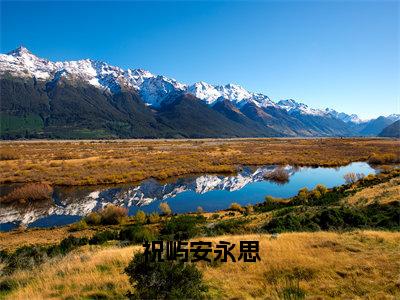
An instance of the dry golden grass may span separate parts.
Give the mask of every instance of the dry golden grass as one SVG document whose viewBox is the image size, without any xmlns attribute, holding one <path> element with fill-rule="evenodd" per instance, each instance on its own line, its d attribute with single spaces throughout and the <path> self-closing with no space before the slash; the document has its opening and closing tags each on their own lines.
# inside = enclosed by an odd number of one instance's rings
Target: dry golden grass
<svg viewBox="0 0 400 300">
<path fill-rule="evenodd" d="M 125 294 L 130 289 L 128 278 L 123 272 L 124 267 L 128 264 L 134 252 L 140 250 L 140 246 L 125 247 L 125 248 L 112 247 L 104 248 L 86 246 L 60 259 L 55 259 L 38 269 L 31 271 L 18 271 L 11 277 L 21 285 L 14 292 L 6 297 L 10 299 L 80 299 L 84 298 L 91 299 L 95 299 L 107 297 L 109 299 L 123 299 Z"/>
<path fill-rule="evenodd" d="M 24 203 L 28 201 L 42 200 L 51 199 L 52 191 L 53 193 L 53 188 L 49 184 L 45 183 L 28 183 L 16 188 L 6 195 L 7 196 L 0 197 L 0 203 L 9 203 L 17 201 Z"/>
<path fill-rule="evenodd" d="M 254 298 L 263 299 L 267 298 L 276 299 L 282 296 L 282 291 L 291 283 L 286 279 L 293 275 L 298 278 L 299 287 L 306 292 L 306 296 L 313 298 L 344 298 L 395 299 L 400 297 L 400 232 L 360 231 L 345 233 L 322 232 L 308 233 L 287 233 L 279 235 L 277 239 L 271 239 L 269 235 L 222 236 L 202 239 L 216 242 L 223 240 L 238 244 L 240 240 L 259 240 L 261 261 L 256 263 L 225 263 L 212 267 L 207 265 L 199 264 L 207 283 L 211 286 L 210 293 L 213 298 L 246 299 Z M 121 298 L 130 288 L 127 277 L 122 272 L 135 251 L 142 250 L 141 246 L 121 248 L 115 246 L 103 247 L 86 246 L 61 259 L 52 261 L 33 271 L 17 271 L 11 278 L 19 282 L 19 288 L 13 291 L 7 298 L 11 299 L 76 298 L 92 297 L 101 295 L 116 299 Z"/>
<path fill-rule="evenodd" d="M 380 296 L 395 298 L 400 296 L 400 233 L 378 232 L 366 231 L 341 234 L 324 232 L 310 233 L 288 233 L 282 234 L 276 239 L 270 239 L 264 235 L 250 235 L 230 237 L 218 237 L 213 241 L 224 240 L 239 243 L 240 240 L 261 240 L 261 263 L 240 263 L 222 264 L 218 268 L 205 267 L 205 278 L 215 289 L 216 295 L 226 298 L 236 298 L 240 299 L 253 298 L 277 298 L 282 297 L 281 292 L 290 285 L 286 280 L 297 273 L 303 274 L 303 279 L 298 280 L 300 288 L 305 291 L 308 296 L 324 298 L 328 297 L 351 298 L 357 297 L 368 298 L 376 298 Z"/>
<path fill-rule="evenodd" d="M 10 160 L 0 160 L 0 183 L 23 182 L 48 182 L 52 184 L 75 185 L 121 183 L 138 181 L 151 177 L 159 179 L 165 179 L 169 177 L 194 173 L 209 172 L 235 172 L 238 165 L 290 164 L 297 165 L 311 165 L 332 166 L 343 165 L 356 161 L 366 161 L 370 158 L 389 158 L 400 159 L 400 154 L 398 150 L 400 146 L 400 140 L 378 139 L 347 139 L 329 138 L 325 139 L 225 139 L 187 140 L 129 140 L 107 141 L 32 141 L 0 142 L 3 153 L 19 153 Z"/>
<path fill-rule="evenodd" d="M 49 245 L 58 243 L 69 235 L 80 237 L 91 236 L 96 232 L 90 229 L 82 230 L 78 232 L 68 232 L 69 227 L 67 226 L 50 229 L 25 229 L 15 230 L 7 232 L 0 232 L 0 249 L 3 250 L 12 251 L 21 246 L 38 244 L 43 245 Z"/>
<path fill-rule="evenodd" d="M 397 177 L 390 180 L 390 181 L 386 182 L 363 189 L 355 194 L 344 199 L 343 198 L 343 202 L 349 203 L 355 205 L 368 205 L 376 201 L 383 204 L 388 203 L 395 201 L 400 201 L 400 178 Z"/>
</svg>

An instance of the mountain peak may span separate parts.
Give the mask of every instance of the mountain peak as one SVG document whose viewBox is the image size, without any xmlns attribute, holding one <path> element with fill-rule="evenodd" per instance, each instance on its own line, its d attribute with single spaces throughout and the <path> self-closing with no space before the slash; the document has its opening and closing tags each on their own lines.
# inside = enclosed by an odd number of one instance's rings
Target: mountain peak
<svg viewBox="0 0 400 300">
<path fill-rule="evenodd" d="M 32 55 L 33 55 L 27 48 L 21 45 L 17 48 L 13 50 L 6 54 L 9 54 L 7 55 L 17 56 L 21 56 L 25 54 Z"/>
</svg>

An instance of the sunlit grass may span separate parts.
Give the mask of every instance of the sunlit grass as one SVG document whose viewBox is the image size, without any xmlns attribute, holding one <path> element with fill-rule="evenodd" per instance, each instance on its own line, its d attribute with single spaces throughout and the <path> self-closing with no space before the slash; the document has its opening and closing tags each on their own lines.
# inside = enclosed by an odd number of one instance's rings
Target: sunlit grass
<svg viewBox="0 0 400 300">
<path fill-rule="evenodd" d="M 223 240 L 238 244 L 242 240 L 260 240 L 260 261 L 256 263 L 220 263 L 216 267 L 200 263 L 199 267 L 203 272 L 205 280 L 211 287 L 210 292 L 212 297 L 245 299 L 252 298 L 281 298 L 284 291 L 293 285 L 298 286 L 306 295 L 318 297 L 357 298 L 396 298 L 400 296 L 398 273 L 400 266 L 400 232 L 365 231 L 343 233 L 325 232 L 303 233 L 287 233 L 279 235 L 277 239 L 271 239 L 269 235 L 261 234 L 222 236 L 201 239 L 216 242 Z M 60 259 L 55 259 L 32 271 L 17 271 L 9 278 L 16 283 L 16 289 L 8 295 L 10 299 L 27 299 L 93 297 L 107 297 L 117 299 L 122 298 L 130 288 L 127 276 L 123 274 L 123 270 L 132 257 L 134 252 L 143 250 L 141 246 L 135 246 L 120 248 L 116 246 L 101 247 L 97 246 L 86 246 Z M 237 256 L 237 251 L 233 252 Z"/>
<path fill-rule="evenodd" d="M 206 172 L 211 173 L 229 173 L 236 172 L 239 165 L 287 164 L 317 166 L 337 166 L 356 161 L 364 161 L 392 163 L 400 160 L 399 153 L 400 141 L 384 139 L 347 139 L 327 138 L 325 139 L 230 139 L 220 140 L 216 139 L 194 140 L 129 140 L 107 141 L 30 141 L 2 142 L 0 146 L 6 160 L 0 160 L 0 183 L 23 182 L 47 182 L 51 184 L 76 185 L 89 185 L 134 182 L 151 177 L 163 180 L 172 177 L 181 175 Z"/>
</svg>

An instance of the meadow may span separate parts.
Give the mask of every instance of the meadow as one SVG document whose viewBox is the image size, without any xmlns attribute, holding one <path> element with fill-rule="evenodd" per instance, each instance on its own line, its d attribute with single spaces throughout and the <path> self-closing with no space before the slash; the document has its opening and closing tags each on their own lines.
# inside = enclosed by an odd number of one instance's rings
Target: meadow
<svg viewBox="0 0 400 300">
<path fill-rule="evenodd" d="M 399 282 L 400 256 L 400 232 L 364 231 L 343 233 L 327 232 L 305 233 L 283 233 L 276 239 L 271 240 L 269 234 L 220 236 L 206 239 L 209 241 L 226 240 L 236 244 L 241 240 L 260 240 L 261 261 L 256 263 L 222 263 L 217 266 L 199 265 L 199 269 L 203 272 L 205 282 L 210 284 L 210 297 L 232 299 L 267 298 L 276 299 L 281 298 L 285 290 L 298 287 L 306 295 L 325 298 L 349 298 L 394 299 L 400 296 Z M 124 247 L 110 246 L 85 246 L 61 258 L 47 262 L 40 268 L 28 271 L 17 271 L 9 281 L 15 285 L 12 293 L 8 295 L 8 299 L 53 299 L 60 298 L 67 299 L 85 298 L 122 299 L 131 288 L 127 276 L 123 271 L 135 252 L 143 250 L 142 246 L 132 246 Z"/>
<path fill-rule="evenodd" d="M 234 173 L 243 165 L 289 164 L 300 166 L 339 166 L 358 161 L 368 161 L 375 164 L 400 162 L 400 140 L 356 138 L 290 139 L 270 139 L 215 139 L 193 140 L 130 140 L 64 141 L 3 141 L 0 145 L 0 183 L 19 183 L 40 182 L 52 185 L 86 185 L 109 184 L 137 182 L 151 177 L 161 180 L 171 177 L 197 173 Z"/>
</svg>

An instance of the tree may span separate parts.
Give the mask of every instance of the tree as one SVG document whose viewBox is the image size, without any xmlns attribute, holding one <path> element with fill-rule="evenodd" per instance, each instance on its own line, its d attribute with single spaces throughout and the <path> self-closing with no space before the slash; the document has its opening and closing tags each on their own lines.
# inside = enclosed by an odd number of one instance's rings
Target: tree
<svg viewBox="0 0 400 300">
<path fill-rule="evenodd" d="M 204 284 L 202 274 L 195 265 L 181 262 L 182 261 L 171 261 L 157 262 L 146 261 L 144 253 L 136 253 L 124 272 L 129 276 L 129 280 L 135 289 L 134 293 L 129 293 L 128 296 L 131 299 L 203 299 L 209 287 Z"/>
</svg>

